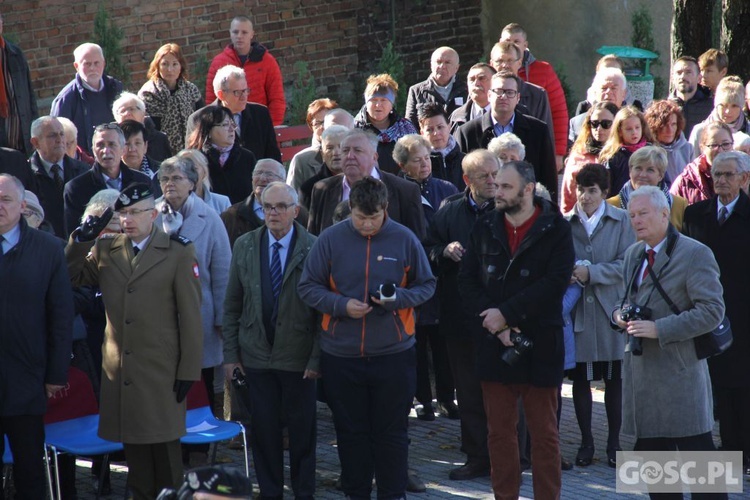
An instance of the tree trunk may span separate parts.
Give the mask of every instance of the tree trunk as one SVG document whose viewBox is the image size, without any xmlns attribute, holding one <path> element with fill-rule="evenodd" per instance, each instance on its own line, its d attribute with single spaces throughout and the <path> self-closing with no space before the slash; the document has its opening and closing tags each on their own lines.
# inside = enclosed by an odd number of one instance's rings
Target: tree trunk
<svg viewBox="0 0 750 500">
<path fill-rule="evenodd" d="M 750 28 L 750 3 L 746 0 L 723 0 L 723 12 L 721 30 L 721 49 L 727 54 L 729 61 L 729 74 L 739 75 L 746 82 L 750 76 L 750 46 L 747 42 L 747 35 Z"/>
<path fill-rule="evenodd" d="M 674 0 L 674 14 L 672 26 L 672 43 L 671 52 L 673 61 L 682 56 L 690 56 L 697 57 L 712 46 L 712 23 L 714 0 Z M 744 0 L 725 0 L 725 2 L 740 4 L 744 3 Z"/>
</svg>

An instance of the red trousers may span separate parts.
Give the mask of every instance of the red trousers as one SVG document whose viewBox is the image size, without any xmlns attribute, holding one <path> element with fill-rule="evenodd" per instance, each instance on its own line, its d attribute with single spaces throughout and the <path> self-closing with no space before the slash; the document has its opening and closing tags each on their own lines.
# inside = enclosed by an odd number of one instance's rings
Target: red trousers
<svg viewBox="0 0 750 500">
<path fill-rule="evenodd" d="M 561 463 L 556 413 L 558 387 L 537 387 L 526 384 L 508 384 L 481 381 L 488 429 L 488 443 L 491 466 L 491 477 L 493 490 L 496 500 L 516 500 L 519 495 L 521 474 L 517 439 L 518 399 L 521 398 L 531 439 L 532 468 L 534 497 L 539 499 L 552 500 L 560 498 L 561 482 Z"/>
</svg>

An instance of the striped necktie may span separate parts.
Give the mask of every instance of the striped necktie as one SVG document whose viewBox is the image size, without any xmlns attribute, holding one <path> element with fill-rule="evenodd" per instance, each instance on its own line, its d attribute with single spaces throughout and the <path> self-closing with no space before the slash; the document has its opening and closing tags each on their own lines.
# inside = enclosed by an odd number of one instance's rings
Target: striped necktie
<svg viewBox="0 0 750 500">
<path fill-rule="evenodd" d="M 283 245 L 277 241 L 273 243 L 273 249 L 270 272 L 271 276 L 273 294 L 275 301 L 279 297 L 283 276 L 280 255 L 280 249 Z"/>
</svg>

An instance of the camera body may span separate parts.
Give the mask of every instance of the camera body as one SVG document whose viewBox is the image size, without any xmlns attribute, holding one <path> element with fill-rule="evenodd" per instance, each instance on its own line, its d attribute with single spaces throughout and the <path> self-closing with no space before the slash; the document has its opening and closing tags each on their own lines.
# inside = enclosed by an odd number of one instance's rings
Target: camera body
<svg viewBox="0 0 750 500">
<path fill-rule="evenodd" d="M 533 341 L 528 337 L 519 332 L 511 330 L 510 333 L 510 339 L 513 343 L 512 347 L 506 349 L 501 356 L 501 358 L 507 365 L 514 366 L 519 361 L 524 354 L 533 348 Z"/>
<path fill-rule="evenodd" d="M 644 320 L 651 320 L 652 316 L 652 310 L 648 307 L 635 304 L 630 304 L 622 306 L 620 314 L 621 318 L 624 322 Z M 642 346 L 642 339 L 631 335 L 628 340 L 629 350 L 633 355 L 638 356 L 642 355 L 643 351 Z"/>
</svg>

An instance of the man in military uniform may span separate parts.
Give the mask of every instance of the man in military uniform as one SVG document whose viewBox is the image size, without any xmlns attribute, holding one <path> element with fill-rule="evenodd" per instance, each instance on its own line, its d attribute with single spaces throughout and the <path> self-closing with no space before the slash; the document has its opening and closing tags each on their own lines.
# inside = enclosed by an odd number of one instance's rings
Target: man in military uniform
<svg viewBox="0 0 750 500">
<path fill-rule="evenodd" d="M 71 279 L 76 286 L 99 284 L 101 288 L 107 315 L 103 354 L 99 435 L 104 439 L 123 442 L 129 469 L 129 484 L 135 499 L 154 499 L 163 487 L 175 488 L 182 482 L 182 462 L 179 438 L 185 434 L 186 395 L 193 381 L 200 379 L 203 335 L 200 314 L 201 293 L 198 268 L 192 243 L 185 238 L 169 236 L 153 224 L 157 214 L 150 185 L 137 183 L 124 188 L 114 206 L 124 234 L 98 236 L 111 217 L 111 211 L 99 217 L 89 217 L 71 236 L 66 252 Z"/>
</svg>

